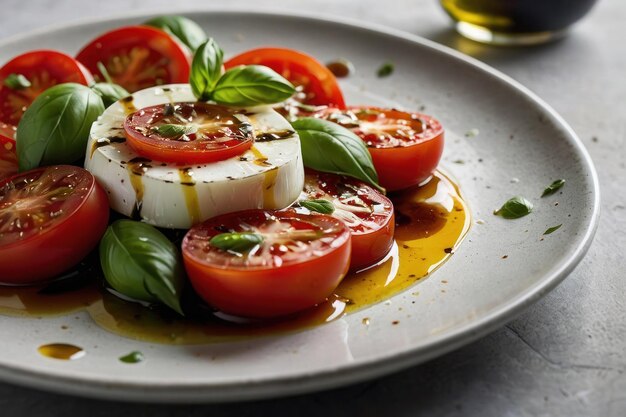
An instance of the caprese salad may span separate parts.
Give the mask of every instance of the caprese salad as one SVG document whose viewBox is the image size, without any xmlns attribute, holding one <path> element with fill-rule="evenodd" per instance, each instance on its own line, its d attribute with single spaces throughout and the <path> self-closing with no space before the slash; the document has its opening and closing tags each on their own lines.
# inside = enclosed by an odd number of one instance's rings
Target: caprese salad
<svg viewBox="0 0 626 417">
<path fill-rule="evenodd" d="M 96 37 L 73 57 L 60 51 L 40 50 L 20 54 L 0 68 L 0 283 L 7 285 L 32 285 L 54 280 L 96 250 L 108 289 L 127 300 L 162 304 L 185 316 L 180 294 L 189 284 L 209 307 L 234 316 L 266 318 L 288 315 L 315 306 L 329 297 L 347 273 L 372 268 L 386 256 L 394 242 L 394 206 L 386 192 L 418 187 L 436 169 L 443 149 L 444 131 L 438 120 L 424 114 L 366 106 L 348 106 L 332 71 L 304 52 L 281 48 L 257 48 L 225 60 L 223 49 L 194 22 L 179 16 L 162 16 L 140 25 L 118 28 Z M 167 229 L 187 229 L 182 241 L 169 240 Z"/>
</svg>

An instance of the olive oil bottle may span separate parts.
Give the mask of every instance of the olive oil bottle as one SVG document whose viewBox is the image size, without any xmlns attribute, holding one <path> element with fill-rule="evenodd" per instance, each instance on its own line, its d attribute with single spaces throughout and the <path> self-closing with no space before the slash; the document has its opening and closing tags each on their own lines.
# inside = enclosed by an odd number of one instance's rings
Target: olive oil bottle
<svg viewBox="0 0 626 417">
<path fill-rule="evenodd" d="M 456 28 L 459 33 L 471 39 L 486 43 L 505 45 L 536 44 L 560 37 L 564 34 L 571 25 L 583 17 L 592 7 L 596 0 L 441 0 L 441 4 L 446 11 L 456 22 Z"/>
</svg>

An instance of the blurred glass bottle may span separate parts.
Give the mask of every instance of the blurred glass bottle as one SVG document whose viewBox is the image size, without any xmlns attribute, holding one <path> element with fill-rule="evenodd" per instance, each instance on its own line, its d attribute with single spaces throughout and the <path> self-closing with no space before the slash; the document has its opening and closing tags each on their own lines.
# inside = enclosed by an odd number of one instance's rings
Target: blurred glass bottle
<svg viewBox="0 0 626 417">
<path fill-rule="evenodd" d="M 456 28 L 459 33 L 471 39 L 481 42 L 502 45 L 521 45 L 542 43 L 562 36 L 571 25 L 583 17 L 592 7 L 596 0 L 441 0 L 441 4 L 446 11 L 456 22 Z"/>
</svg>

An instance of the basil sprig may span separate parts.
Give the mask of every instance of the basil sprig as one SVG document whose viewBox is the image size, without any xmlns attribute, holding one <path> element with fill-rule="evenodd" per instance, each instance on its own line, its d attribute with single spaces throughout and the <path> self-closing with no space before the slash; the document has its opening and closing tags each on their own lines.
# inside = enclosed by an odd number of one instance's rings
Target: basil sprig
<svg viewBox="0 0 626 417">
<path fill-rule="evenodd" d="M 190 77 L 189 81 L 194 95 L 201 101 L 206 101 L 212 99 L 212 94 L 218 81 L 222 75 L 223 63 L 223 52 L 213 39 L 209 39 L 197 48 L 192 61 Z"/>
<path fill-rule="evenodd" d="M 121 86 L 113 83 L 105 82 L 100 83 L 96 83 L 91 86 L 91 89 L 100 96 L 104 104 L 105 108 L 107 108 L 114 103 L 121 99 L 129 96 L 131 94 Z"/>
<path fill-rule="evenodd" d="M 558 179 L 553 182 L 547 187 L 544 190 L 541 196 L 542 197 L 548 196 L 553 194 L 557 191 L 565 184 L 565 180 L 563 179 Z"/>
<path fill-rule="evenodd" d="M 106 280 L 111 287 L 123 295 L 137 300 L 149 302 L 161 302 L 182 315 L 180 300 L 185 279 L 185 274 L 182 260 L 177 247 L 155 228 L 145 223 L 125 219 L 118 220 L 109 226 L 102 239 L 99 248 L 101 265 Z"/>
<path fill-rule="evenodd" d="M 172 35 L 179 40 L 193 51 L 194 51 L 203 43 L 207 40 L 207 36 L 203 29 L 198 24 L 192 20 L 181 16 L 171 15 L 173 16 L 160 16 L 149 20 L 144 24 L 146 25 L 158 28 Z"/>
<path fill-rule="evenodd" d="M 225 251 L 228 251 L 240 253 L 244 253 L 263 242 L 264 239 L 262 235 L 254 233 L 238 233 L 235 232 L 231 233 L 223 233 L 213 236 L 208 243 L 213 246 Z"/>
<path fill-rule="evenodd" d="M 318 212 L 324 214 L 331 214 L 334 212 L 335 208 L 332 202 L 324 199 L 316 199 L 312 200 L 300 200 L 298 203 L 300 206 L 314 212 Z"/>
<path fill-rule="evenodd" d="M 523 197 L 517 196 L 510 199 L 502 205 L 502 207 L 493 213 L 506 219 L 516 219 L 527 215 L 531 213 L 533 209 L 532 203 Z"/>
<path fill-rule="evenodd" d="M 383 193 L 385 189 L 378 185 L 378 177 L 374 167 L 370 153 L 362 140 L 351 131 L 332 122 L 315 118 L 302 118 L 292 122 L 292 126 L 297 132 L 300 138 L 303 161 L 305 166 L 319 171 L 350 176 L 368 183 Z"/>
<path fill-rule="evenodd" d="M 212 99 L 219 104 L 246 107 L 267 104 L 274 104 L 284 101 L 293 95 L 296 91 L 293 85 L 279 74 L 267 67 L 259 65 L 248 65 L 246 66 L 238 66 L 227 71 L 218 81 L 212 94 Z"/>
<path fill-rule="evenodd" d="M 17 151 L 20 171 L 25 171 L 39 166 L 47 165 L 73 163 L 84 156 L 91 126 L 104 110 L 104 105 L 100 96 L 88 87 L 73 83 L 58 84 L 45 91 L 33 101 L 24 114 L 18 126 L 16 134 L 17 142 Z"/>
<path fill-rule="evenodd" d="M 25 76 L 21 74 L 11 73 L 6 77 L 4 81 L 4 85 L 11 89 L 16 90 L 21 90 L 30 87 L 31 83 Z"/>
</svg>

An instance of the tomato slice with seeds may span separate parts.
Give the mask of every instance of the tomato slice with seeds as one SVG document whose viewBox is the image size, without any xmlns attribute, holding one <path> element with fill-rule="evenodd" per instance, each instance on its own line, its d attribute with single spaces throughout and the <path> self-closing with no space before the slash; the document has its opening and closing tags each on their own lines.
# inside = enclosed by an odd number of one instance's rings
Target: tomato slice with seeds
<svg viewBox="0 0 626 417">
<path fill-rule="evenodd" d="M 350 231 L 342 221 L 327 215 L 307 215 L 284 211 L 248 210 L 218 216 L 193 227 L 184 238 L 182 245 L 184 263 L 191 282 L 197 293 L 210 305 L 226 313 L 247 317 L 267 318 L 294 313 L 322 302 L 331 295 L 348 271 L 350 258 Z M 224 232 L 257 233 L 263 237 L 263 241 L 245 253 L 238 253 L 217 248 L 208 242 L 214 236 Z"/>
<path fill-rule="evenodd" d="M 90 173 L 82 168 L 71 166 L 53 166 L 37 169 L 18 174 L 0 182 L 0 283 L 19 285 L 31 284 L 50 280 L 79 262 L 97 245 L 107 226 L 109 211 L 108 201 L 105 193 Z"/>
<path fill-rule="evenodd" d="M 45 90 L 55 85 L 70 82 L 88 85 L 93 82 L 93 78 L 87 69 L 72 57 L 61 52 L 50 50 L 36 50 L 17 56 L 0 68 L 0 122 L 8 125 L 17 126 L 24 112 L 33 101 Z M 31 83 L 29 87 L 15 89 L 5 85 L 5 79 L 12 74 L 21 74 Z"/>
<path fill-rule="evenodd" d="M 244 120 L 245 116 L 233 109 L 203 102 L 182 102 L 157 105 L 144 108 L 128 116 L 125 121 L 124 127 L 129 146 L 141 155 L 154 160 L 184 164 L 215 162 L 241 154 L 253 145 L 254 133 L 251 124 Z"/>
<path fill-rule="evenodd" d="M 364 140 L 372 157 L 375 168 L 378 174 L 380 185 L 390 191 L 406 188 L 420 183 L 428 178 L 436 168 L 442 155 L 444 143 L 444 131 L 440 123 L 435 119 L 425 114 L 405 112 L 393 109 L 385 109 L 373 107 L 351 107 L 347 110 L 329 109 L 317 116 L 330 120 L 350 129 Z"/>
<path fill-rule="evenodd" d="M 247 51 L 228 60 L 225 64 L 226 69 L 241 65 L 265 65 L 280 74 L 295 85 L 298 91 L 293 99 L 299 103 L 316 106 L 331 106 L 345 109 L 345 102 L 342 92 L 334 75 L 328 68 L 309 55 L 295 50 L 284 48 L 259 48 Z"/>
<path fill-rule="evenodd" d="M 145 26 L 127 26 L 107 32 L 87 44 L 77 55 L 77 60 L 86 66 L 94 75 L 96 81 L 106 82 L 110 76 L 111 81 L 123 87 L 131 93 L 151 86 L 174 83 L 187 83 L 189 78 L 191 54 L 187 48 L 165 32 L 156 28 Z M 101 70 L 102 65 L 106 70 L 107 74 L 103 74 Z"/>
<path fill-rule="evenodd" d="M 0 180 L 1 180 L 17 173 L 19 169 L 18 165 L 18 161 L 16 151 L 16 144 L 15 140 L 0 134 Z"/>
<path fill-rule="evenodd" d="M 332 202 L 335 210 L 331 215 L 341 220 L 350 228 L 352 235 L 352 249 L 350 270 L 357 271 L 372 266 L 385 257 L 392 247 L 394 239 L 394 210 L 392 201 L 365 183 L 349 177 L 307 170 L 305 177 L 305 185 L 299 200 L 313 200 L 324 199 Z M 302 213 L 309 213 L 307 209 L 296 206 L 292 209 Z"/>
</svg>

